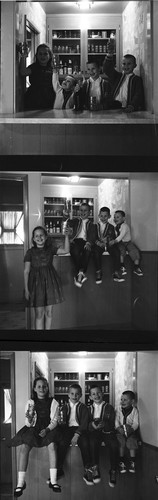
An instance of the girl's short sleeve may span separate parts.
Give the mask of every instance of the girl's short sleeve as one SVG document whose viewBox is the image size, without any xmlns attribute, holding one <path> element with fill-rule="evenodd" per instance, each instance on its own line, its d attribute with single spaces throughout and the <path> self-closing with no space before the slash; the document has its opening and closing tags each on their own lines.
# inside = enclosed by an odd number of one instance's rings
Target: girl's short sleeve
<svg viewBox="0 0 158 500">
<path fill-rule="evenodd" d="M 26 253 L 24 257 L 24 262 L 31 262 L 32 259 L 30 258 L 32 257 L 31 254 L 31 249 L 29 249 Z"/>
</svg>

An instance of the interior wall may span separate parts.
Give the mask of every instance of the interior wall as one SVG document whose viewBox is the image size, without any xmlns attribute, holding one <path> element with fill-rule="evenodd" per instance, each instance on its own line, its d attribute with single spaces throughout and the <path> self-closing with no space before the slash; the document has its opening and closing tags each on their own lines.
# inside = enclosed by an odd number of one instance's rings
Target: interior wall
<svg viewBox="0 0 158 500">
<path fill-rule="evenodd" d="M 46 41 L 46 15 L 40 4 L 40 2 L 32 2 L 28 1 L 30 2 L 17 2 L 16 5 L 16 27 L 18 27 L 18 32 L 19 42 L 23 42 L 24 40 L 24 18 L 25 14 L 27 16 L 27 20 L 39 31 L 38 43 L 45 43 Z"/>
<path fill-rule="evenodd" d="M 42 205 L 41 188 L 41 173 L 39 172 L 28 172 L 28 200 L 29 222 L 29 248 L 31 245 L 31 240 L 33 228 L 37 226 L 42 225 L 42 218 L 41 209 Z"/>
<path fill-rule="evenodd" d="M 147 0 L 143 1 L 129 1 L 123 13 L 123 54 L 132 53 L 136 58 L 137 63 L 137 67 L 135 73 L 141 76 L 143 80 L 145 92 L 146 106 L 146 110 L 152 111 L 152 62 L 151 29 L 151 2 Z"/>
<path fill-rule="evenodd" d="M 157 398 L 158 390 L 158 351 L 152 352 L 138 352 L 137 361 L 137 382 L 138 394 L 139 398 L 138 401 L 140 416 L 140 427 L 142 438 L 144 442 L 154 446 L 158 446 L 158 428 L 157 424 L 158 420 L 158 396 Z"/>
<path fill-rule="evenodd" d="M 48 361 L 48 357 L 46 353 L 44 352 L 33 352 L 31 355 L 31 365 L 32 383 L 33 383 L 35 376 L 35 363 L 36 363 L 38 368 L 40 369 L 43 374 L 43 375 L 48 381 L 49 383 L 49 376 Z"/>
<path fill-rule="evenodd" d="M 134 383 L 133 375 L 134 371 L 134 353 L 132 352 L 118 352 L 115 359 L 115 407 L 118 407 L 120 404 L 120 400 L 122 392 L 126 390 L 135 390 Z"/>
<path fill-rule="evenodd" d="M 132 237 L 136 244 L 144 251 L 158 251 L 158 174 L 146 173 L 142 174 L 134 178 L 135 174 L 131 174 L 130 187 L 130 196 L 131 218 L 131 223 Z"/>
<path fill-rule="evenodd" d="M 98 211 L 99 211 L 101 207 L 106 206 L 110 208 L 111 216 L 113 216 L 109 220 L 110 223 L 114 224 L 113 217 L 115 210 L 119 209 L 124 210 L 127 215 L 127 222 L 130 223 L 129 208 L 129 183 L 128 179 L 106 179 L 102 181 L 102 182 L 98 187 Z"/>
</svg>

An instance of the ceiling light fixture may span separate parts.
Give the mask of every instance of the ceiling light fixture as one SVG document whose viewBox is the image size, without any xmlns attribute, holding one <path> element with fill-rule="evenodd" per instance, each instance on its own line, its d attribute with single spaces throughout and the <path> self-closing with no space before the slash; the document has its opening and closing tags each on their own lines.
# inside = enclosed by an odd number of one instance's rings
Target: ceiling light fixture
<svg viewBox="0 0 158 500">
<path fill-rule="evenodd" d="M 76 175 L 72 176 L 71 176 L 67 179 L 72 183 L 78 183 L 80 181 L 80 177 Z"/>
<path fill-rule="evenodd" d="M 94 3 L 94 1 L 90 1 L 82 0 L 81 1 L 77 1 L 76 4 L 77 5 L 79 9 L 83 10 L 87 10 L 92 8 L 92 6 Z"/>
</svg>

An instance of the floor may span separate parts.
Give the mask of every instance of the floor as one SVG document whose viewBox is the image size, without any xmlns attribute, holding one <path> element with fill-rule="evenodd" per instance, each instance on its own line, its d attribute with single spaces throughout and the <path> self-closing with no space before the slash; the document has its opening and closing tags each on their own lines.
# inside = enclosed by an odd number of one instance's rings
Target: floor
<svg viewBox="0 0 158 500">
<path fill-rule="evenodd" d="M 132 474 L 127 471 L 125 475 L 117 473 L 117 480 L 116 485 L 113 489 L 108 485 L 109 477 L 109 460 L 107 450 L 103 447 L 101 448 L 100 459 L 101 482 L 97 485 L 87 486 L 83 479 L 83 467 L 79 448 L 70 447 L 64 466 L 65 476 L 58 481 L 62 488 L 60 495 L 60 500 L 128 500 L 156 500 L 158 497 L 158 483 L 156 483 L 155 476 L 158 472 L 158 450 L 147 446 L 142 445 L 138 452 L 136 466 L 136 473 Z M 23 500 L 32 500 L 32 493 L 34 490 L 34 500 L 52 500 L 52 490 L 49 489 L 46 483 L 49 472 L 47 449 L 43 449 L 42 453 L 33 449 L 30 458 L 29 467 L 26 479 L 27 487 L 23 495 Z"/>
</svg>

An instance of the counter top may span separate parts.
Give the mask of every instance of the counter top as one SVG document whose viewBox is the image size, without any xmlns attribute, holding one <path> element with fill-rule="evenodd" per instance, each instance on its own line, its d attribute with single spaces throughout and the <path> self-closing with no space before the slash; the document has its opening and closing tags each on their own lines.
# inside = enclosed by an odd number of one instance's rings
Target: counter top
<svg viewBox="0 0 158 500">
<path fill-rule="evenodd" d="M 13 123 L 18 124 L 22 123 L 26 124 L 30 123 L 43 124 L 82 124 L 86 125 L 103 124 L 120 124 L 124 125 L 133 124 L 154 124 L 158 123 L 158 116 L 146 111 L 127 113 L 121 110 L 111 110 L 92 112 L 85 110 L 81 112 L 76 112 L 73 110 L 39 110 L 35 111 L 20 112 L 13 114 L 0 114 L 0 123 Z"/>
</svg>

